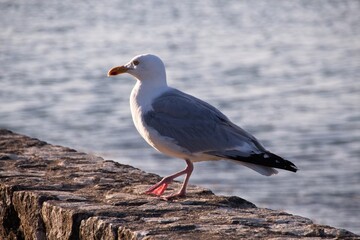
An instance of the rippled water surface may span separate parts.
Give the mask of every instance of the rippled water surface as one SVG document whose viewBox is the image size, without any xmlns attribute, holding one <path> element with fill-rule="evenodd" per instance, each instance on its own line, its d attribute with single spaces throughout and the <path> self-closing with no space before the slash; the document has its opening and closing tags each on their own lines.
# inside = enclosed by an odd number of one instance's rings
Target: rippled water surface
<svg viewBox="0 0 360 240">
<path fill-rule="evenodd" d="M 360 1 L 137 1 L 106 0 L 102 1 L 20 1 L 1 0 L 0 5 L 0 127 L 37 137 L 50 143 L 64 145 L 94 153 L 162 175 L 170 174 L 183 168 L 185 162 L 161 155 L 147 145 L 136 132 L 131 120 L 128 97 L 135 81 L 128 75 L 107 79 L 106 74 L 110 67 L 125 63 L 137 54 L 149 52 L 159 55 L 166 64 L 169 84 L 205 100 L 219 108 L 231 119 L 252 133 L 270 150 L 294 162 L 302 170 L 295 174 L 283 171 L 276 176 L 267 178 L 241 166 L 226 161 L 198 163 L 190 182 L 212 189 L 217 194 L 238 195 L 262 207 L 281 209 L 313 219 L 316 223 L 329 224 L 360 233 L 360 13 Z"/>
</svg>

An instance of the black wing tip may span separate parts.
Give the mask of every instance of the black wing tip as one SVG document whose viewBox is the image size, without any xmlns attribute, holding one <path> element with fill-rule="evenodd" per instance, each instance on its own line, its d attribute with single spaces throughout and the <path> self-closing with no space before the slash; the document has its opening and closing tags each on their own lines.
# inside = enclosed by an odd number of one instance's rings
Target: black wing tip
<svg viewBox="0 0 360 240">
<path fill-rule="evenodd" d="M 284 159 L 281 157 L 275 154 L 268 151 L 265 153 L 269 154 L 277 163 L 277 160 L 280 160 L 280 166 L 275 166 L 273 167 L 278 168 L 294 172 L 297 172 L 299 170 L 296 165 L 291 162 L 291 161 Z"/>
<path fill-rule="evenodd" d="M 250 156 L 246 157 L 237 155 L 237 151 L 229 151 L 226 153 L 219 153 L 214 151 L 212 152 L 207 152 L 208 154 L 224 158 L 229 159 L 245 162 L 268 167 L 281 169 L 293 172 L 297 172 L 299 170 L 295 164 L 288 160 L 286 160 L 279 156 L 268 151 L 260 154 L 251 154 Z"/>
<path fill-rule="evenodd" d="M 287 170 L 294 172 L 297 172 L 299 170 L 295 165 L 291 163 L 289 166 L 289 169 L 284 169 Z"/>
</svg>

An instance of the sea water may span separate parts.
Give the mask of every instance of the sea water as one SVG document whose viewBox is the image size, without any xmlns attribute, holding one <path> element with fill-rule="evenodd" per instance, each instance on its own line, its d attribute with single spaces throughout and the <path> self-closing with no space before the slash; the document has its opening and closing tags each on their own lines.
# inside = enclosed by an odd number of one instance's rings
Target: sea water
<svg viewBox="0 0 360 240">
<path fill-rule="evenodd" d="M 135 81 L 130 75 L 124 75 L 109 79 L 105 76 L 109 68 L 126 63 L 135 55 L 149 52 L 159 55 L 165 62 L 169 85 L 201 98 L 222 110 L 231 120 L 256 136 L 266 148 L 296 164 L 300 169 L 296 174 L 282 170 L 277 176 L 264 177 L 249 169 L 226 161 L 197 163 L 190 182 L 210 189 L 217 194 L 241 196 L 261 207 L 279 209 L 308 217 L 321 224 L 328 224 L 360 233 L 360 24 L 360 1 L 190 1 L 126 1 L 116 0 L 94 1 L 79 1 L 1 0 L 0 5 L 0 127 L 36 137 L 54 144 L 60 144 L 92 153 L 162 175 L 167 175 L 186 167 L 182 160 L 166 157 L 149 147 L 136 131 L 131 120 L 128 97 Z"/>
</svg>

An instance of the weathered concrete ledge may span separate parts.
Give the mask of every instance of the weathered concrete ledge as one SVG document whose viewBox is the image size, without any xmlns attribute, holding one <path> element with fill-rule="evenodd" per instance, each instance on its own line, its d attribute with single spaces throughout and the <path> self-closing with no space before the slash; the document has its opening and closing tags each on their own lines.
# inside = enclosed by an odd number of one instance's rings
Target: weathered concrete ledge
<svg viewBox="0 0 360 240">
<path fill-rule="evenodd" d="M 314 224 L 310 219 L 289 214 L 285 212 L 259 208 L 247 201 L 238 197 L 215 196 L 211 191 L 190 185 L 188 197 L 169 202 L 142 194 L 146 188 L 160 180 L 159 176 L 143 172 L 138 169 L 60 146 L 54 146 L 42 141 L 14 133 L 0 128 L 0 239 L 296 239 L 304 237 L 316 239 L 358 239 L 358 236 L 348 231 L 327 226 Z M 174 183 L 177 189 L 180 183 Z"/>
</svg>

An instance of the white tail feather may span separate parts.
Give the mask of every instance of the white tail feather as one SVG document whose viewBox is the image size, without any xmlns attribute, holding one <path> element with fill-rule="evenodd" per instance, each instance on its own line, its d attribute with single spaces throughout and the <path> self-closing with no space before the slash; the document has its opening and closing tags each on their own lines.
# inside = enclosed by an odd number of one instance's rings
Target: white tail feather
<svg viewBox="0 0 360 240">
<path fill-rule="evenodd" d="M 270 176 L 278 173 L 278 171 L 276 169 L 269 167 L 259 165 L 248 163 L 243 162 L 239 161 L 232 161 L 247 167 L 261 174 L 266 176 Z"/>
</svg>

